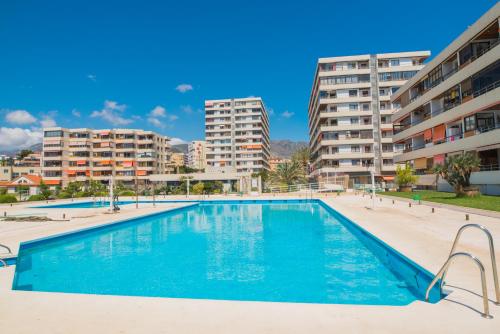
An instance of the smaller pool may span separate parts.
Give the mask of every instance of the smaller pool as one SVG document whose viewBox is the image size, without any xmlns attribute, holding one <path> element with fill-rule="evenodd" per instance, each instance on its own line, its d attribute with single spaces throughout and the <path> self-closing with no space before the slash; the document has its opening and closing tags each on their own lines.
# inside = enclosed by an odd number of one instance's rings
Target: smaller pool
<svg viewBox="0 0 500 334">
<path fill-rule="evenodd" d="M 300 203 L 310 203 L 315 201 L 303 199 L 272 200 L 264 200 L 261 199 L 257 200 L 205 200 L 201 201 L 197 200 L 157 200 L 154 202 L 158 204 L 165 203 L 196 203 L 200 202 L 214 204 L 264 204 L 277 203 L 281 204 Z M 87 201 L 83 202 L 75 202 L 59 204 L 52 204 L 32 207 L 35 208 L 69 208 L 67 209 L 76 208 L 96 208 L 109 207 L 109 201 Z M 120 206 L 137 203 L 135 201 L 129 200 L 127 201 L 119 201 L 114 203 Z M 138 204 L 153 203 L 153 200 L 139 200 Z"/>
<path fill-rule="evenodd" d="M 110 201 L 91 201 L 89 202 L 76 202 L 60 204 L 56 204 L 39 206 L 33 208 L 95 208 L 110 207 Z M 134 204 L 137 202 L 133 201 L 117 201 L 116 204 L 120 206 Z M 156 203 L 169 203 L 190 202 L 195 202 L 193 201 L 182 201 L 156 201 Z M 140 201 L 137 203 L 153 203 L 153 201 Z"/>
</svg>

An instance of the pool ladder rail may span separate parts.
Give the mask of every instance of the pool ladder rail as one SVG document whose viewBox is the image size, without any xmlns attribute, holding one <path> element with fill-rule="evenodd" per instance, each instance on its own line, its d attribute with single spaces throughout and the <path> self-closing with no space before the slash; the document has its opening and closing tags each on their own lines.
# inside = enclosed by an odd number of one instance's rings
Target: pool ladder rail
<svg viewBox="0 0 500 334">
<path fill-rule="evenodd" d="M 463 257 L 471 259 L 478 267 L 480 272 L 482 288 L 484 313 L 482 313 L 482 317 L 490 319 L 493 318 L 489 311 L 487 287 L 485 269 L 481 261 L 475 256 L 469 253 L 463 252 L 455 252 L 459 240 L 462 234 L 466 229 L 473 228 L 477 228 L 485 233 L 489 242 L 489 249 L 492 266 L 496 299 L 495 305 L 500 305 L 500 289 L 499 285 L 494 246 L 492 235 L 485 226 L 477 224 L 466 224 L 459 229 L 455 238 L 447 260 L 436 275 L 427 288 L 426 293 L 425 300 L 428 301 L 430 292 L 433 287 L 441 277 L 440 292 L 445 284 L 445 278 L 449 267 L 454 260 L 459 257 Z"/>
<path fill-rule="evenodd" d="M 0 244 L 0 248 L 6 249 L 9 252 L 6 254 L 11 255 L 13 254 L 10 248 L 7 246 L 3 244 Z M 1 258 L 0 259 L 0 264 L 1 264 L 5 267 L 7 267 L 8 266 L 5 260 Z"/>
</svg>

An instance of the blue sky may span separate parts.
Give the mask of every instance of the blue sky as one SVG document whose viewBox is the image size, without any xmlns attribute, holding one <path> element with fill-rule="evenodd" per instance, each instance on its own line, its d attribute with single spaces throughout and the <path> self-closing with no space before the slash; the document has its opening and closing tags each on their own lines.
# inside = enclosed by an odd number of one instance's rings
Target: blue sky
<svg viewBox="0 0 500 334">
<path fill-rule="evenodd" d="M 317 57 L 430 49 L 434 56 L 492 6 L 496 1 L 420 1 L 416 2 L 338 1 L 147 1 L 67 1 L 1 1 L 0 9 L 0 149 L 18 148 L 40 140 L 40 127 L 47 125 L 100 128 L 125 127 L 151 129 L 172 137 L 190 140 L 204 138 L 203 100 L 208 99 L 254 96 L 261 96 L 271 111 L 271 138 L 277 139 L 307 140 L 307 106 Z"/>
</svg>

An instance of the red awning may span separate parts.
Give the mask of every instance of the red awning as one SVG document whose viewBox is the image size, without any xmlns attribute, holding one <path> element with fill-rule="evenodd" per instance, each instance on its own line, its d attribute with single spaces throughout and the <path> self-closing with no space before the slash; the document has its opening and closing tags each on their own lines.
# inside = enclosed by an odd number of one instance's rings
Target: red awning
<svg viewBox="0 0 500 334">
<path fill-rule="evenodd" d="M 395 177 L 393 176 L 382 176 L 383 180 L 386 181 L 394 181 Z"/>
</svg>

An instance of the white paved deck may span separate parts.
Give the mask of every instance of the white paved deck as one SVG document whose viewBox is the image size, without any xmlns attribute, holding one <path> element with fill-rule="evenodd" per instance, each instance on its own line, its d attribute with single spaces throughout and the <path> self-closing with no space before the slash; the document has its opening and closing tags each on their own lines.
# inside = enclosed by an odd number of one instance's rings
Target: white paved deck
<svg viewBox="0 0 500 334">
<path fill-rule="evenodd" d="M 427 333 L 433 332 L 450 333 L 497 333 L 500 327 L 500 307 L 490 302 L 490 309 L 495 318 L 491 320 L 483 319 L 478 312 L 482 310 L 482 299 L 473 293 L 480 293 L 479 274 L 473 264 L 464 260 L 460 260 L 450 269 L 448 283 L 461 288 L 452 288 L 453 292 L 447 299 L 433 305 L 422 302 L 416 302 L 404 307 L 247 302 L 113 296 L 15 291 L 11 290 L 14 267 L 0 270 L 0 328 L 2 333 L 239 333 Z M 457 228 L 466 223 L 464 213 L 447 209 L 436 209 L 436 213 L 431 213 L 430 207 L 422 205 L 408 208 L 408 204 L 384 199 L 382 203 L 377 202 L 375 210 L 365 209 L 372 204 L 368 197 L 344 195 L 339 197 L 327 197 L 327 203 L 413 260 L 432 272 L 436 272 L 446 259 Z M 184 204 L 163 204 L 156 207 L 144 204 L 137 211 L 132 207 L 112 216 L 105 214 L 100 210 L 72 209 L 73 216 L 93 216 L 85 218 L 73 218 L 68 222 L 26 223 L 18 222 L 0 222 L 0 242 L 16 247 L 19 242 L 66 231 L 178 206 Z M 486 239 L 476 231 L 469 231 L 463 238 L 461 248 L 478 256 L 487 267 L 490 299 L 495 299 Z M 500 219 L 471 215 L 471 222 L 486 225 L 493 234 L 497 247 L 497 258 L 500 258 Z M 10 212 L 40 212 L 44 209 L 26 209 L 22 206 L 0 207 L 2 215 L 5 208 Z M 51 209 L 51 216 L 61 217 L 64 209 Z"/>
</svg>

